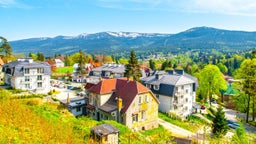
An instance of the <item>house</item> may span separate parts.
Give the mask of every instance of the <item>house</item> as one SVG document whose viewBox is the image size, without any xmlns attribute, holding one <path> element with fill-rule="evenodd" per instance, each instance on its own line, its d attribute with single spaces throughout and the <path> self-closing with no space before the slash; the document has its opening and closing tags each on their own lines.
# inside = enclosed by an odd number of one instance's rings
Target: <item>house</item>
<svg viewBox="0 0 256 144">
<path fill-rule="evenodd" d="M 183 118 L 184 118 L 192 113 L 193 109 L 192 109 L 194 104 L 195 104 L 196 93 L 197 83 L 197 79 L 186 73 L 182 70 L 174 70 L 167 72 L 159 71 L 148 77 L 141 78 L 143 84 L 147 87 L 152 90 L 152 91 L 156 96 L 160 102 L 159 109 L 159 111 L 164 112 L 168 112 L 166 113 L 172 112 Z"/>
<path fill-rule="evenodd" d="M 112 120 L 116 121 L 125 125 L 131 129 L 136 131 L 139 130 L 145 130 L 154 128 L 158 127 L 158 108 L 159 102 L 152 92 L 148 88 L 144 86 L 140 83 L 135 81 L 130 81 L 126 79 L 104 79 L 97 84 L 90 86 L 87 90 L 89 94 L 89 101 L 87 105 L 87 115 L 97 120 Z"/>
<path fill-rule="evenodd" d="M 2 72 L 2 68 L 4 64 L 3 60 L 2 60 L 0 56 L 0 81 L 2 81 L 4 77 L 4 73 Z"/>
<path fill-rule="evenodd" d="M 72 81 L 77 82 L 86 82 L 87 75 L 85 74 L 81 74 L 79 70 L 80 68 L 78 63 L 76 63 L 73 65 L 74 69 L 74 70 L 72 74 Z M 88 63 L 84 65 L 84 69 L 86 70 L 86 73 L 89 73 L 93 67 L 94 66 L 90 63 Z"/>
<path fill-rule="evenodd" d="M 60 103 L 67 107 L 68 110 L 75 116 L 85 115 L 86 113 L 86 101 L 84 97 L 77 97 L 69 98 L 69 95 L 68 98 L 65 100 L 60 100 Z"/>
<path fill-rule="evenodd" d="M 119 130 L 115 127 L 109 124 L 103 124 L 96 126 L 92 128 L 91 129 L 91 134 L 90 134 L 93 139 L 102 144 L 119 144 Z"/>
<path fill-rule="evenodd" d="M 125 65 L 120 64 L 116 64 L 113 63 L 109 64 L 105 64 L 102 66 L 94 68 L 90 71 L 89 76 L 99 77 L 110 78 L 119 78 L 124 77 L 125 69 Z"/>
<path fill-rule="evenodd" d="M 4 65 L 3 64 L 4 80 L 5 84 L 11 86 L 12 88 L 26 90 L 37 93 L 48 93 L 50 90 L 50 78 L 52 73 L 51 70 L 51 66 L 46 62 L 36 62 L 29 58 L 25 58 L 27 59 L 19 59 L 16 61 L 11 62 Z"/>
<path fill-rule="evenodd" d="M 62 67 L 64 67 L 64 62 L 62 60 L 58 59 L 54 59 L 54 63 L 57 68 Z"/>
</svg>

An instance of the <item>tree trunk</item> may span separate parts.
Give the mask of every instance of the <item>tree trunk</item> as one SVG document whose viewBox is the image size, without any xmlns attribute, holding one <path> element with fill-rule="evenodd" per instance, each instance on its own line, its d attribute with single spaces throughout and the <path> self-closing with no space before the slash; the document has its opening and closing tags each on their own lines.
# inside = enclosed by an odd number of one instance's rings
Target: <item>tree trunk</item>
<svg viewBox="0 0 256 144">
<path fill-rule="evenodd" d="M 255 118 L 255 97 L 253 95 L 252 100 L 253 98 L 252 111 L 252 119 L 254 122 Z"/>
<path fill-rule="evenodd" d="M 250 122 L 249 121 L 249 117 L 250 105 L 250 94 L 248 94 L 248 100 L 247 104 L 246 117 L 246 123 Z"/>
</svg>

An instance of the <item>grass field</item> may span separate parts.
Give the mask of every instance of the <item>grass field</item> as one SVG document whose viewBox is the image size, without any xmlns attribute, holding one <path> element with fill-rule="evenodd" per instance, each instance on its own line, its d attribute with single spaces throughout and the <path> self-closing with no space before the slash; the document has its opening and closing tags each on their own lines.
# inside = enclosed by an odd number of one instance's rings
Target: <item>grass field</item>
<svg viewBox="0 0 256 144">
<path fill-rule="evenodd" d="M 69 67 L 61 67 L 56 69 L 56 73 L 58 74 L 62 74 L 73 73 L 74 68 L 71 66 Z"/>
</svg>

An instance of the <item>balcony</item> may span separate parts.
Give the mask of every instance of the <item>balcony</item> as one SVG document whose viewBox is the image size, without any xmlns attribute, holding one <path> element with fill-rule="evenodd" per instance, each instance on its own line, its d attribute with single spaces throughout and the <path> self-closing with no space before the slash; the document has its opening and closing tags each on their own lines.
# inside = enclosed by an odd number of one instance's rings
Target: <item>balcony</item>
<svg viewBox="0 0 256 144">
<path fill-rule="evenodd" d="M 185 91 L 180 91 L 182 92 L 176 92 L 175 95 L 176 97 L 180 97 L 185 95 Z"/>
</svg>

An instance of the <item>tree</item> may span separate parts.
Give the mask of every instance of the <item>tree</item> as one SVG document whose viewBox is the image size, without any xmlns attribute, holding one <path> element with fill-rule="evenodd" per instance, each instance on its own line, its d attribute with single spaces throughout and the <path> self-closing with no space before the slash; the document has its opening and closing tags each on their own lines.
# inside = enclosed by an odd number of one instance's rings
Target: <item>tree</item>
<svg viewBox="0 0 256 144">
<path fill-rule="evenodd" d="M 255 115 L 256 95 L 256 58 L 251 57 L 253 58 L 252 59 L 248 59 L 244 60 L 240 66 L 240 67 L 237 72 L 237 78 L 243 79 L 242 80 L 242 88 L 245 93 L 247 96 L 247 100 L 246 117 L 246 122 L 250 121 L 249 120 L 250 106 L 252 106 L 252 114 L 253 120 L 255 119 Z"/>
<path fill-rule="evenodd" d="M 139 64 L 138 65 L 138 61 L 136 57 L 135 52 L 133 49 L 130 54 L 130 58 L 129 62 L 126 66 L 125 74 L 124 74 L 126 78 L 127 76 L 128 80 L 130 77 L 134 77 L 132 78 L 136 81 L 138 81 L 141 76 L 142 76 Z"/>
<path fill-rule="evenodd" d="M 85 74 L 86 73 L 85 66 L 85 62 L 86 64 L 85 60 L 85 56 L 83 52 L 82 51 L 81 49 L 79 52 L 79 56 L 78 63 L 79 69 L 78 70 L 80 74 Z"/>
<path fill-rule="evenodd" d="M 209 103 L 211 106 L 211 101 L 213 94 L 219 95 L 220 91 L 221 90 L 225 90 L 227 87 L 226 83 L 222 74 L 217 66 L 209 64 L 210 65 L 205 66 L 202 70 L 199 75 L 199 88 L 201 93 L 205 98 L 206 100 L 208 97 Z"/>
<path fill-rule="evenodd" d="M 9 41 L 5 38 L 0 36 L 1 41 L 0 42 L 0 52 L 4 52 L 5 56 L 5 62 L 8 62 L 9 58 L 10 59 L 12 55 L 12 49 L 8 42 Z"/>
<path fill-rule="evenodd" d="M 227 74 L 228 70 L 228 68 L 222 63 L 218 63 L 217 65 L 220 70 L 223 74 Z"/>
<path fill-rule="evenodd" d="M 241 123 L 239 123 L 239 127 L 235 129 L 237 130 L 236 131 L 232 138 L 232 143 L 235 144 L 245 144 L 249 143 L 248 138 L 245 131 L 244 125 Z"/>
<path fill-rule="evenodd" d="M 112 57 L 108 55 L 103 55 L 103 63 L 112 63 L 113 61 L 112 62 Z"/>
<path fill-rule="evenodd" d="M 40 61 L 44 61 L 45 59 L 44 55 L 42 54 L 44 53 L 38 52 L 37 55 L 37 60 Z"/>
<path fill-rule="evenodd" d="M 220 106 L 217 108 L 217 112 L 213 115 L 215 116 L 213 120 L 212 126 L 212 130 L 213 134 L 217 137 L 221 137 L 226 134 L 229 128 L 228 125 L 227 121 L 226 123 L 225 112 L 223 110 L 222 106 Z"/>
<path fill-rule="evenodd" d="M 156 68 L 156 62 L 154 60 L 150 59 L 149 62 L 149 67 L 153 70 L 157 69 Z"/>
<path fill-rule="evenodd" d="M 64 58 L 64 62 L 65 66 L 72 66 L 72 60 L 70 56 L 66 55 Z"/>
</svg>

